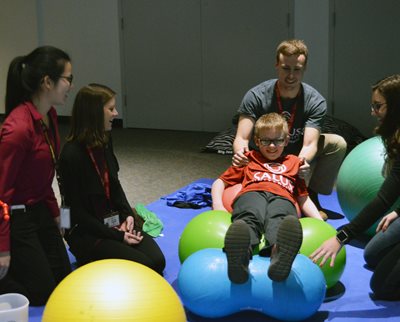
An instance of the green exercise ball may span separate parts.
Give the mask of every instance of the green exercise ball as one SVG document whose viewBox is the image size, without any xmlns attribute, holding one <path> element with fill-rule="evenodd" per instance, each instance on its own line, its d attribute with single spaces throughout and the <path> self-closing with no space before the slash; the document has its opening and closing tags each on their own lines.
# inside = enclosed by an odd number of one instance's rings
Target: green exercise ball
<svg viewBox="0 0 400 322">
<path fill-rule="evenodd" d="M 374 199 L 384 180 L 382 172 L 384 161 L 385 150 L 380 136 L 376 136 L 361 143 L 354 148 L 344 160 L 338 174 L 337 185 L 337 194 L 339 203 L 343 213 L 350 222 L 368 203 Z M 370 236 L 374 236 L 378 221 L 365 232 Z M 398 201 L 392 209 L 400 204 Z"/>
<path fill-rule="evenodd" d="M 211 210 L 202 213 L 193 218 L 185 227 L 179 241 L 179 248 L 178 252 L 180 261 L 182 263 L 193 253 L 199 250 L 210 248 L 223 248 L 225 236 L 228 229 L 231 224 L 231 215 L 229 212 L 216 210 Z M 254 250 L 253 254 L 256 255 L 267 243 L 263 235 L 260 242 Z"/>
<path fill-rule="evenodd" d="M 313 218 L 301 218 L 300 221 L 303 231 L 303 241 L 300 249 L 300 253 L 308 257 L 312 253 L 326 240 L 336 235 L 336 229 L 324 221 Z M 344 270 L 346 262 L 346 251 L 344 246 L 337 255 L 336 258 L 334 267 L 330 267 L 330 259 L 321 267 L 320 267 L 326 280 L 327 288 L 334 286 L 340 279 Z M 317 261 L 318 266 L 320 261 Z"/>
<path fill-rule="evenodd" d="M 179 258 L 181 263 L 194 252 L 207 248 L 223 248 L 225 235 L 228 228 L 231 224 L 231 214 L 225 211 L 215 210 L 209 210 L 198 215 L 191 220 L 186 226 L 183 231 L 179 241 Z"/>
</svg>

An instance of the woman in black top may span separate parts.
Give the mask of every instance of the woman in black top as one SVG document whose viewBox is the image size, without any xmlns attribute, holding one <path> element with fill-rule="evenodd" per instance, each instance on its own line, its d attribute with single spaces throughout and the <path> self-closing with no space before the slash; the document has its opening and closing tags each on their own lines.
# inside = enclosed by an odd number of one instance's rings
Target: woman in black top
<svg viewBox="0 0 400 322">
<path fill-rule="evenodd" d="M 60 156 L 61 193 L 64 197 L 66 213 L 70 207 L 71 226 L 66 231 L 65 238 L 80 265 L 96 260 L 112 258 L 125 259 L 140 263 L 162 274 L 165 267 L 165 260 L 164 255 L 155 241 L 151 236 L 142 231 L 138 221 L 140 219 L 130 206 L 118 178 L 119 165 L 114 153 L 110 134 L 113 120 L 118 114 L 116 107 L 115 92 L 103 85 L 93 84 L 81 88 L 75 99 L 72 112 L 71 130 Z"/>
<path fill-rule="evenodd" d="M 372 95 L 371 114 L 377 118 L 379 123 L 375 130 L 376 134 L 381 136 L 386 151 L 384 173 L 385 179 L 376 197 L 360 211 L 358 215 L 348 224 L 343 227 L 335 236 L 325 242 L 309 256 L 315 262 L 322 257 L 321 266 L 331 257 L 330 266 L 334 265 L 335 258 L 341 247 L 355 237 L 373 225 L 377 220 L 383 216 L 377 227 L 377 233 L 366 246 L 364 253 L 364 257 L 367 263 L 374 271 L 370 284 L 372 290 L 377 298 L 387 300 L 400 300 L 400 207 L 386 214 L 394 204 L 400 195 L 400 75 L 391 75 L 372 86 Z"/>
</svg>

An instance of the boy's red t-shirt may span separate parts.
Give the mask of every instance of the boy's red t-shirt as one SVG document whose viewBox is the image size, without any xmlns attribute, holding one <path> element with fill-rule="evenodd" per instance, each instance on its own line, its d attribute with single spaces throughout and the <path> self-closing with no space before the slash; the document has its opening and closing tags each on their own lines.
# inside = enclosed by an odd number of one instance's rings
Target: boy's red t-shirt
<svg viewBox="0 0 400 322">
<path fill-rule="evenodd" d="M 229 186 L 241 183 L 243 187 L 233 202 L 242 194 L 251 191 L 266 191 L 286 198 L 296 205 L 298 196 L 307 196 L 308 194 L 306 185 L 304 180 L 298 177 L 298 171 L 301 164 L 301 159 L 294 155 L 286 155 L 272 161 L 268 160 L 258 151 L 254 150 L 246 153 L 250 163 L 243 167 L 230 166 L 219 178 L 225 182 Z"/>
</svg>

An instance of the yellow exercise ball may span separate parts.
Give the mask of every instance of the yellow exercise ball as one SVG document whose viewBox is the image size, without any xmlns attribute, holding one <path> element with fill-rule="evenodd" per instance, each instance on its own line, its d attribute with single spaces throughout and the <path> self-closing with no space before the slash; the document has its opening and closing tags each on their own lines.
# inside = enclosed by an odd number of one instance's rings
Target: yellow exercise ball
<svg viewBox="0 0 400 322">
<path fill-rule="evenodd" d="M 90 263 L 79 268 L 67 276 L 56 288 L 51 295 L 44 309 L 42 322 L 61 322 L 102 321 L 106 322 L 115 321 L 127 322 L 131 321 L 162 322 L 186 322 L 186 316 L 181 301 L 170 284 L 161 276 L 146 266 L 131 261 L 118 259 L 107 259 Z"/>
</svg>

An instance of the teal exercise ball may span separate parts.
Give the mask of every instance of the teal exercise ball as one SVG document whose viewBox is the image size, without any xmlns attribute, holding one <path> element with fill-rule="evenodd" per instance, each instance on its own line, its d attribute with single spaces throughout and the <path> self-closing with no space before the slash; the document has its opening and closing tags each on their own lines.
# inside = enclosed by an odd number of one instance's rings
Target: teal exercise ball
<svg viewBox="0 0 400 322">
<path fill-rule="evenodd" d="M 382 173 L 384 164 L 385 150 L 380 136 L 376 136 L 357 145 L 348 155 L 343 162 L 338 174 L 337 185 L 337 194 L 339 203 L 343 213 L 349 221 L 356 217 L 359 212 L 370 202 L 375 198 L 384 180 Z M 370 236 L 374 236 L 377 224 L 377 222 L 365 232 Z M 395 206 L 400 204 L 398 201 Z"/>
<path fill-rule="evenodd" d="M 328 239 L 336 235 L 336 229 L 326 222 L 313 218 L 301 218 L 300 221 L 303 232 L 303 241 L 300 249 L 300 253 L 308 257 L 312 253 Z M 346 250 L 344 246 L 336 256 L 334 268 L 330 266 L 330 259 L 321 267 L 319 266 L 325 278 L 327 287 L 328 289 L 336 284 L 340 279 L 344 270 L 346 262 Z M 316 263 L 319 265 L 321 259 Z"/>
<path fill-rule="evenodd" d="M 197 251 L 207 248 L 224 248 L 224 240 L 226 232 L 231 224 L 231 214 L 225 211 L 215 210 L 210 210 L 200 214 L 195 217 L 187 224 L 182 233 L 179 242 L 179 259 L 182 264 L 188 256 Z"/>
</svg>

